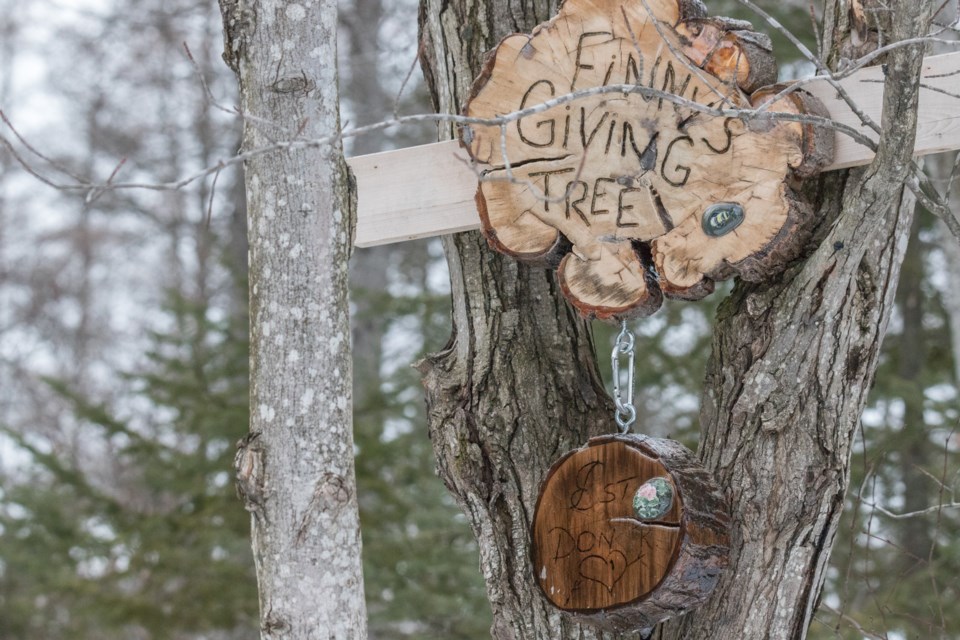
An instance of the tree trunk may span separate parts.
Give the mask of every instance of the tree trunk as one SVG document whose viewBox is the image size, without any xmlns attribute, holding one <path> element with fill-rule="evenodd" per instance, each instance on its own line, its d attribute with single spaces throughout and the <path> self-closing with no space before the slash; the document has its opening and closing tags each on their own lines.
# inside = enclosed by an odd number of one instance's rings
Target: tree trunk
<svg viewBox="0 0 960 640">
<path fill-rule="evenodd" d="M 612 404 L 605 395 L 596 365 L 590 329 L 563 300 L 552 273 L 522 265 L 489 250 L 478 232 L 445 237 L 444 243 L 451 274 L 454 332 L 448 347 L 421 363 L 430 417 L 430 429 L 440 475 L 465 512 L 480 543 L 481 563 L 494 616 L 492 635 L 496 638 L 591 638 L 597 635 L 563 619 L 539 594 L 529 566 L 530 525 L 540 481 L 555 458 L 594 435 L 615 430 Z M 525 3 L 484 0 L 478 2 L 427 0 L 421 4 L 420 25 L 425 44 L 422 64 L 438 110 L 458 113 L 487 50 L 509 32 L 530 29 L 556 12 L 556 2 Z M 453 131 L 446 127 L 442 137 L 451 139 Z"/>
<path fill-rule="evenodd" d="M 731 565 L 706 606 L 657 630 L 660 638 L 707 639 L 804 638 L 817 603 L 846 491 L 851 443 L 873 376 L 913 215 L 913 199 L 901 191 L 913 147 L 920 48 L 899 49 L 888 57 L 882 143 L 875 162 L 869 168 L 827 176 L 815 185 L 820 220 L 811 257 L 771 282 L 760 285 L 739 283 L 720 311 L 702 399 L 700 456 L 725 491 L 733 509 Z M 492 254 L 477 234 L 461 234 L 445 239 L 454 303 L 454 335 L 445 350 L 422 363 L 433 438 L 440 474 L 465 511 L 480 542 L 482 567 L 494 613 L 494 638 L 588 638 L 595 633 L 560 617 L 537 592 L 529 563 L 529 528 L 539 483 L 554 459 L 596 432 L 613 430 L 609 403 L 600 387 L 588 330 L 558 295 L 553 276 Z M 554 14 L 554 4 L 487 0 L 422 0 L 420 22 L 425 45 L 422 64 L 438 110 L 459 113 L 486 51 L 508 32 L 525 31 Z M 931 8 L 926 3 L 894 2 L 885 42 L 925 34 Z M 829 3 L 827 50 L 835 60 L 847 30 L 845 8 Z"/>
<path fill-rule="evenodd" d="M 585 443 L 590 436 L 616 431 L 612 403 L 606 395 L 596 364 L 590 328 L 563 299 L 552 272 L 526 266 L 491 251 L 479 233 L 471 232 L 443 238 L 451 275 L 454 331 L 447 348 L 421 363 L 430 419 L 430 432 L 437 458 L 439 473 L 466 514 L 480 543 L 481 563 L 494 616 L 492 636 L 498 639 L 545 638 L 597 638 L 601 634 L 565 619 L 541 597 L 530 569 L 530 526 L 539 485 L 552 463 L 562 454 Z M 458 113 L 487 51 L 511 31 L 526 31 L 555 14 L 556 2 L 425 0 L 421 4 L 420 25 L 425 44 L 421 61 L 437 110 Z M 440 137 L 450 140 L 454 131 L 445 127 Z"/>
<path fill-rule="evenodd" d="M 237 454 L 237 486 L 252 517 L 253 545 L 260 593 L 261 633 L 264 639 L 364 638 L 366 633 L 351 425 L 351 373 L 347 278 L 355 215 L 340 143 L 254 157 L 246 163 L 251 331 L 251 426 Z M 279 137 L 316 139 L 332 136 L 339 130 L 336 61 L 337 4 L 330 0 L 299 4 L 260 5 L 242 0 L 221 0 L 225 29 L 225 58 L 238 74 L 245 122 L 244 150 L 260 149 Z"/>
</svg>

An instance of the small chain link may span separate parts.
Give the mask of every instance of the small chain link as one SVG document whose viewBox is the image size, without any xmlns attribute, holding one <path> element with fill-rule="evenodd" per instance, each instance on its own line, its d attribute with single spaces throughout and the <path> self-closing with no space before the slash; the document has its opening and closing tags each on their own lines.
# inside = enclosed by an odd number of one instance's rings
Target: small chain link
<svg viewBox="0 0 960 640">
<path fill-rule="evenodd" d="M 631 426 L 636 419 L 636 409 L 633 404 L 634 388 L 635 339 L 634 335 L 627 327 L 626 321 L 621 321 L 621 328 L 614 345 L 611 356 L 612 361 L 613 397 L 616 405 L 615 418 L 622 434 L 629 432 Z M 621 387 L 621 357 L 626 357 L 626 398 L 624 399 Z"/>
</svg>

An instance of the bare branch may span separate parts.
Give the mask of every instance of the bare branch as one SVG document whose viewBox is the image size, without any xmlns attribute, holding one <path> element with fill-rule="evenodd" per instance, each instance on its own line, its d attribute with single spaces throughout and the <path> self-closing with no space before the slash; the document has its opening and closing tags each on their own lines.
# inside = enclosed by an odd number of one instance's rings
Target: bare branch
<svg viewBox="0 0 960 640">
<path fill-rule="evenodd" d="M 20 154 L 16 148 L 8 138 L 0 134 L 0 143 L 6 148 L 17 163 L 28 173 L 44 184 L 56 189 L 65 189 L 61 185 L 52 181 L 40 173 Z"/>
<path fill-rule="evenodd" d="M 934 513 L 938 513 L 946 509 L 960 508 L 960 502 L 953 502 L 935 505 L 921 510 L 904 513 L 895 513 L 888 510 L 878 504 L 864 501 L 863 503 L 880 513 L 889 518 L 897 520 L 904 520 Z"/>
<path fill-rule="evenodd" d="M 16 151 L 15 147 L 5 138 L 0 138 L 23 167 L 43 182 L 56 189 L 68 191 L 84 191 L 92 189 L 118 190 L 122 189 L 179 190 L 230 166 L 239 164 L 262 155 L 325 146 L 349 138 L 381 131 L 392 127 L 421 122 L 444 122 L 463 125 L 500 126 L 588 97 L 611 94 L 637 94 L 650 98 L 658 98 L 703 114 L 718 117 L 732 117 L 744 120 L 779 121 L 801 122 L 838 131 L 872 150 L 876 150 L 876 143 L 854 127 L 823 117 L 809 114 L 763 111 L 756 109 L 718 109 L 654 88 L 630 84 L 617 84 L 579 90 L 553 98 L 539 104 L 494 118 L 482 118 L 438 113 L 403 116 L 343 131 L 336 135 L 313 139 L 293 139 L 274 143 L 234 155 L 193 174 L 174 181 L 153 183 L 145 182 L 105 183 L 74 176 L 75 182 L 59 182 L 36 171 Z"/>
<path fill-rule="evenodd" d="M 397 93 L 394 102 L 393 117 L 398 118 L 399 114 L 401 99 L 404 92 L 416 68 L 425 45 L 425 41 L 421 40 L 418 46 L 417 52 L 412 61 Z"/>
<path fill-rule="evenodd" d="M 881 130 L 878 124 L 866 115 L 854 101 L 846 90 L 833 76 L 826 64 L 809 50 L 795 35 L 769 14 L 749 0 L 736 0 L 741 4 L 750 9 L 765 20 L 768 24 L 787 38 L 807 60 L 813 64 L 819 73 L 825 74 L 821 77 L 828 81 L 842 99 L 865 126 L 867 126 L 879 134 Z"/>
<path fill-rule="evenodd" d="M 247 114 L 239 106 L 228 107 L 222 104 L 216 99 L 211 90 L 201 67 L 194 57 L 186 42 L 182 43 L 186 56 L 190 62 L 201 84 L 207 104 L 218 110 L 231 116 L 238 117 L 243 121 L 276 129 L 284 129 L 281 125 L 268 120 Z M 258 127 L 268 140 L 274 141 L 274 139 L 264 132 L 262 128 Z"/>
<path fill-rule="evenodd" d="M 816 10 L 812 0 L 808 4 L 809 18 L 810 16 L 812 31 L 815 36 L 817 44 L 817 57 L 822 59 L 823 51 L 823 42 L 816 15 Z"/>
<path fill-rule="evenodd" d="M 881 636 L 867 630 L 855 619 L 843 612 L 836 609 L 825 603 L 821 603 L 821 608 L 831 612 L 849 624 L 859 633 L 872 640 L 887 640 L 885 636 Z"/>
<path fill-rule="evenodd" d="M 758 111 L 766 109 L 777 100 L 808 83 L 821 79 L 826 80 L 863 124 L 878 134 L 882 133 L 881 127 L 860 108 L 841 84 L 839 80 L 874 61 L 880 56 L 897 48 L 935 43 L 951 46 L 960 45 L 957 41 L 927 36 L 907 39 L 879 47 L 872 52 L 862 57 L 835 75 L 820 58 L 815 55 L 791 32 L 772 16 L 759 7 L 750 0 L 737 1 L 761 17 L 771 26 L 787 38 L 807 60 L 813 64 L 821 75 L 797 81 L 791 84 L 759 108 Z M 954 237 L 960 242 L 960 223 L 953 214 L 947 204 L 934 189 L 930 188 L 929 180 L 914 161 L 911 168 L 912 174 L 907 185 L 924 206 L 944 222 Z"/>
<path fill-rule="evenodd" d="M 913 163 L 913 172 L 906 184 L 916 196 L 919 202 L 938 218 L 943 221 L 955 239 L 960 240 L 960 222 L 945 200 L 932 185 L 928 177 L 917 164 Z"/>
<path fill-rule="evenodd" d="M 712 80 L 706 77 L 702 70 L 690 63 L 686 55 L 676 49 L 670 37 L 665 33 L 661 22 L 654 14 L 647 0 L 642 0 L 643 5 L 649 17 L 661 39 L 667 46 L 674 55 L 676 59 L 680 61 L 718 96 L 725 105 L 732 105 L 728 95 L 725 95 L 716 89 Z M 627 18 L 625 10 L 621 7 L 621 12 L 628 30 L 631 36 L 638 55 L 642 55 L 636 36 L 634 34 Z M 732 88 L 736 90 L 735 83 Z"/>
<path fill-rule="evenodd" d="M 212 216 L 213 205 L 216 192 L 216 188 L 217 182 L 221 174 L 221 170 L 218 170 L 214 175 L 211 187 L 205 219 L 205 224 L 206 228 L 210 227 Z"/>
<path fill-rule="evenodd" d="M 83 180 L 80 176 L 55 160 L 39 151 L 24 138 L 2 110 L 0 110 L 0 119 L 10 130 L 18 141 L 22 144 L 25 149 L 38 158 L 48 164 L 55 170 L 79 182 Z M 27 161 L 20 156 L 14 153 L 14 157 L 22 164 Z M 13 151 L 11 143 L 5 138 L 3 138 L 5 145 Z"/>
<path fill-rule="evenodd" d="M 806 78 L 799 79 L 789 83 L 784 89 L 767 100 L 757 108 L 762 112 L 770 105 L 784 97 L 809 84 L 824 80 L 835 82 L 845 78 L 873 62 L 883 55 L 898 48 L 919 44 L 934 43 L 948 44 L 952 46 L 960 46 L 960 41 L 951 40 L 929 37 L 923 37 L 899 41 L 879 48 L 850 63 L 841 70 L 835 73 L 828 70 L 822 75 L 817 75 Z M 937 78 L 960 73 L 959 71 L 929 76 L 929 78 Z M 943 91 L 939 88 L 926 86 L 932 90 Z M 881 80 L 873 81 L 869 80 L 865 82 L 884 82 Z M 861 119 L 867 117 L 862 115 Z"/>
</svg>

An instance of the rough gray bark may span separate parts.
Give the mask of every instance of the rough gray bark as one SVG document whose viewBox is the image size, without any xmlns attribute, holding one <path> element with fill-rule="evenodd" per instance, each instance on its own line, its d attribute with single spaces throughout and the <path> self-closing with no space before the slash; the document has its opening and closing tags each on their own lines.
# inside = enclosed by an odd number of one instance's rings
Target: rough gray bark
<svg viewBox="0 0 960 640">
<path fill-rule="evenodd" d="M 612 402 L 607 398 L 597 369 L 590 329 L 564 300 L 551 272 L 526 266 L 491 251 L 478 232 L 445 237 L 444 245 L 451 273 L 454 333 L 446 349 L 421 363 L 430 418 L 430 432 L 438 462 L 439 473 L 466 514 L 480 543 L 481 563 L 494 616 L 492 636 L 499 639 L 544 638 L 597 638 L 599 633 L 562 618 L 539 594 L 529 567 L 530 526 L 540 482 L 552 463 L 562 454 L 585 443 L 590 436 L 613 431 Z M 446 112 L 459 112 L 486 53 L 504 34 L 527 30 L 554 15 L 556 2 L 423 0 L 420 13 L 421 34 L 425 41 L 421 60 L 437 109 Z M 452 139 L 453 130 L 442 128 L 442 138 Z"/>
<path fill-rule="evenodd" d="M 913 199 L 901 191 L 913 144 L 918 75 L 922 49 L 900 49 L 888 58 L 882 144 L 874 164 L 860 171 L 831 174 L 815 185 L 820 222 L 809 258 L 769 284 L 739 285 L 721 309 L 703 394 L 701 457 L 725 490 L 733 508 L 732 563 L 713 597 L 703 608 L 656 631 L 660 638 L 709 639 L 803 638 L 816 607 L 847 488 L 851 441 L 872 380 L 913 215 Z M 551 276 L 493 255 L 475 234 L 460 234 L 444 241 L 452 278 L 455 330 L 449 346 L 422 365 L 439 472 L 463 508 L 480 541 L 482 566 L 494 612 L 494 638 L 587 638 L 594 633 L 558 617 L 536 593 L 527 559 L 528 531 L 537 485 L 553 459 L 597 430 L 610 431 L 609 407 L 600 388 L 586 330 L 559 298 Z M 426 45 L 422 63 L 438 110 L 458 112 L 485 51 L 508 32 L 525 31 L 554 13 L 553 3 L 483 0 L 421 0 L 421 31 Z M 925 33 L 930 19 L 930 3 L 895 1 L 886 31 L 887 42 Z M 828 4 L 827 50 L 836 58 L 847 32 L 845 9 L 833 1 Z"/>
<path fill-rule="evenodd" d="M 331 144 L 258 157 L 246 163 L 251 331 L 251 426 L 237 456 L 237 483 L 247 509 L 252 513 L 253 541 L 260 595 L 262 637 L 266 639 L 364 638 L 366 634 L 352 440 L 350 338 L 347 299 L 347 268 L 355 218 L 340 144 Z M 337 4 L 331 0 L 308 3 L 255 3 L 244 0 L 222 0 L 226 45 L 225 58 L 238 73 L 245 126 L 243 149 L 261 148 L 280 135 L 316 139 L 333 135 L 339 130 L 336 61 Z"/>
<path fill-rule="evenodd" d="M 778 281 L 765 286 L 739 286 L 720 310 L 702 403 L 701 458 L 728 492 L 733 508 L 731 569 L 722 580 L 717 594 L 705 607 L 663 631 L 662 638 L 804 638 L 818 601 L 847 490 L 851 445 L 876 367 L 879 350 L 893 304 L 900 269 L 913 217 L 914 200 L 902 190 L 913 146 L 922 49 L 905 48 L 888 57 L 882 140 L 875 162 L 863 170 L 829 176 L 819 187 L 823 220 L 817 251 Z M 899 40 L 925 33 L 930 21 L 930 4 L 900 1 L 893 4 L 888 39 Z M 844 15 L 845 8 L 831 4 L 832 15 Z"/>
</svg>

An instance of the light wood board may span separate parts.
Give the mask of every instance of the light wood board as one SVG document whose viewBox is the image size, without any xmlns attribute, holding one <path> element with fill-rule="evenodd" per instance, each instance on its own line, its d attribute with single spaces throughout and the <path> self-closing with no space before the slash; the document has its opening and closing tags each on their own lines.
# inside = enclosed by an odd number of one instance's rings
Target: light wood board
<svg viewBox="0 0 960 640">
<path fill-rule="evenodd" d="M 468 156 L 456 141 L 448 141 L 348 159 L 358 181 L 359 205 L 356 242 L 359 248 L 477 229 L 480 223 L 474 199 L 478 184 L 476 174 L 465 160 Z M 917 138 L 915 152 L 917 156 L 960 148 L 960 99 L 947 94 L 960 92 L 960 52 L 929 57 L 924 67 L 924 86 L 921 90 Z M 881 67 L 872 67 L 858 71 L 841 82 L 862 110 L 876 121 L 880 121 L 883 89 Z M 860 129 L 866 134 L 871 135 L 826 81 L 816 81 L 804 87 L 826 105 L 833 119 Z M 826 170 L 869 164 L 873 157 L 872 151 L 844 135 L 837 135 L 835 160 Z"/>
</svg>

